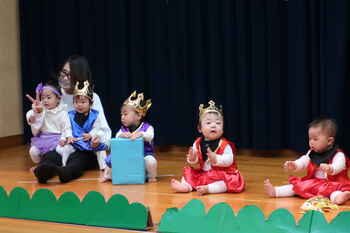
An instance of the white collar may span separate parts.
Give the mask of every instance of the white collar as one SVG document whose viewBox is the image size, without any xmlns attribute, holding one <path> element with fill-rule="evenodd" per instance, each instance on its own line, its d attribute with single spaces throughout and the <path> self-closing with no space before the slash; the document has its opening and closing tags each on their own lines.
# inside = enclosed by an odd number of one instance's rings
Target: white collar
<svg viewBox="0 0 350 233">
<path fill-rule="evenodd" d="M 55 114 L 64 110 L 66 110 L 67 106 L 67 105 L 62 103 L 61 101 L 58 106 L 52 109 L 46 109 L 45 108 L 46 112 L 50 113 Z"/>
</svg>

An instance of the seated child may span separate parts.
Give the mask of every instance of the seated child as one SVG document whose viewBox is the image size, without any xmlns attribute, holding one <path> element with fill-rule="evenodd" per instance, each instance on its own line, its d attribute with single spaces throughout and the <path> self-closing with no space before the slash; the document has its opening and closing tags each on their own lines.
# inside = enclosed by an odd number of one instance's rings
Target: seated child
<svg viewBox="0 0 350 233">
<path fill-rule="evenodd" d="M 154 128 L 148 123 L 144 121 L 144 117 L 145 117 L 148 110 L 152 104 L 150 99 L 146 101 L 144 101 L 143 93 L 138 94 L 136 99 L 136 91 L 131 94 L 129 98 L 125 100 L 121 108 L 121 120 L 122 126 L 116 135 L 116 138 L 128 138 L 132 140 L 141 137 L 144 139 L 144 154 L 145 166 L 147 174 L 148 182 L 156 182 L 157 172 L 157 161 L 155 158 L 153 142 L 154 134 Z M 99 180 L 102 182 L 109 180 L 111 180 L 111 154 L 106 159 L 107 169 L 106 167 L 103 177 Z"/>
<path fill-rule="evenodd" d="M 26 95 L 28 99 L 32 102 L 32 110 L 28 111 L 26 115 L 27 121 L 31 128 L 33 136 L 31 140 L 31 146 L 29 152 L 31 158 L 34 163 L 39 163 L 41 159 L 41 156 L 54 149 L 57 147 L 62 147 L 62 150 L 69 150 L 69 145 L 64 146 L 66 138 L 72 137 L 71 127 L 68 115 L 65 106 L 61 102 L 61 93 L 59 88 L 52 83 L 49 82 L 43 86 L 41 82 L 36 89 L 36 99 L 33 99 L 30 95 Z"/>
<path fill-rule="evenodd" d="M 67 144 L 71 144 L 74 148 L 73 150 L 69 151 L 61 151 L 59 147 L 55 150 L 62 155 L 62 163 L 64 167 L 68 159 L 69 155 L 75 151 L 74 149 L 81 151 L 100 151 L 108 149 L 108 145 L 110 138 L 107 137 L 109 128 L 104 128 L 101 122 L 101 116 L 98 111 L 91 108 L 93 101 L 93 94 L 92 90 L 89 86 L 89 82 L 85 81 L 82 88 L 79 88 L 79 82 L 77 82 L 74 92 L 73 102 L 75 110 L 70 111 L 68 113 L 72 129 L 72 136 L 74 137 L 66 141 Z"/>
<path fill-rule="evenodd" d="M 209 193 L 240 192 L 244 190 L 245 184 L 244 180 L 237 168 L 234 155 L 237 152 L 234 144 L 223 137 L 223 113 L 221 107 L 217 107 L 213 101 L 209 101 L 209 106 L 205 109 L 202 103 L 199 107 L 199 119 L 198 130 L 203 135 L 194 142 L 193 147 L 190 147 L 187 156 L 187 162 L 191 164 L 199 164 L 200 168 L 195 168 L 188 166 L 184 168 L 184 174 L 181 181 L 174 179 L 171 180 L 171 186 L 174 191 L 186 193 L 195 190 L 201 195 Z"/>
<path fill-rule="evenodd" d="M 347 174 L 348 168 L 350 164 L 349 159 L 344 153 L 335 143 L 335 139 L 337 131 L 337 126 L 334 120 L 327 118 L 321 118 L 310 122 L 308 132 L 309 140 L 309 144 L 310 148 L 308 152 L 295 161 L 286 161 L 283 167 L 287 170 L 296 171 L 307 169 L 307 176 L 300 178 L 301 177 L 292 176 L 288 179 L 290 184 L 281 186 L 273 186 L 267 178 L 264 183 L 265 189 L 268 195 L 272 197 L 287 197 L 297 195 L 304 198 L 310 198 L 316 196 L 328 197 L 334 204 L 342 204 L 350 198 L 350 181 Z"/>
</svg>

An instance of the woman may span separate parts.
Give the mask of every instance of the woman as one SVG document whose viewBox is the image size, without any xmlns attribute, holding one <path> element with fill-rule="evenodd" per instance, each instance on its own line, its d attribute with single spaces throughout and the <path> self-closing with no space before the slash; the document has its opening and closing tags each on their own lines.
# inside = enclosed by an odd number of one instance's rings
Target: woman
<svg viewBox="0 0 350 233">
<path fill-rule="evenodd" d="M 106 165 L 104 160 L 106 156 L 106 151 L 97 152 L 96 155 L 93 152 L 77 151 L 70 155 L 70 156 L 65 167 L 61 167 L 61 156 L 55 151 L 48 152 L 44 155 L 42 160 L 34 171 L 35 176 L 38 178 L 39 183 L 46 183 L 48 179 L 58 175 L 61 182 L 65 183 L 82 175 L 84 171 L 96 167 L 96 156 L 97 154 L 97 159 L 100 169 L 104 169 Z M 74 109 L 73 102 L 73 93 L 76 82 L 83 82 L 87 80 L 91 83 L 91 71 L 87 59 L 84 57 L 75 55 L 68 58 L 64 64 L 58 76 L 58 80 L 62 93 L 62 102 L 67 105 L 67 110 L 69 111 Z M 93 93 L 93 103 L 92 108 L 98 111 L 101 115 L 101 123 L 110 130 L 108 131 L 106 137 L 111 139 L 111 131 L 108 125 L 99 96 L 95 93 Z"/>
</svg>

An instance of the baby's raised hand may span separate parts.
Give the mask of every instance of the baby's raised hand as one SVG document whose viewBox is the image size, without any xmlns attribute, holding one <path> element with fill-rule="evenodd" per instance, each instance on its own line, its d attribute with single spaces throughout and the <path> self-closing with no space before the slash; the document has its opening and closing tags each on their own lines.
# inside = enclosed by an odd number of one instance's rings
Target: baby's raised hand
<svg viewBox="0 0 350 233">
<path fill-rule="evenodd" d="M 122 133 L 118 136 L 121 138 L 130 138 L 132 134 L 129 132 L 124 132 L 126 133 Z"/>
<path fill-rule="evenodd" d="M 286 161 L 284 164 L 284 170 L 288 171 L 290 171 L 288 170 L 293 171 L 297 169 L 297 167 L 294 161 Z"/>
<path fill-rule="evenodd" d="M 37 103 L 33 103 L 32 106 L 33 111 L 37 113 L 41 113 L 43 110 L 43 106 L 41 102 L 35 102 Z"/>
<path fill-rule="evenodd" d="M 321 164 L 320 165 L 320 169 L 327 174 L 332 174 L 333 172 L 333 167 L 328 164 L 324 163 L 323 163 Z"/>
<path fill-rule="evenodd" d="M 130 138 L 131 140 L 135 140 L 135 139 L 143 136 L 144 135 L 140 132 L 135 132 L 131 134 Z"/>
<path fill-rule="evenodd" d="M 192 147 L 190 147 L 188 151 L 188 154 L 186 156 L 188 161 L 194 162 L 196 159 L 196 154 L 194 152 Z"/>
<path fill-rule="evenodd" d="M 217 160 L 216 155 L 210 148 L 209 146 L 207 149 L 207 154 L 209 159 L 212 164 L 216 164 Z"/>
<path fill-rule="evenodd" d="M 26 96 L 32 103 L 32 107 L 33 111 L 37 113 L 41 113 L 43 110 L 43 104 L 41 103 L 39 94 L 37 93 L 36 99 L 32 98 L 28 93 Z"/>
</svg>

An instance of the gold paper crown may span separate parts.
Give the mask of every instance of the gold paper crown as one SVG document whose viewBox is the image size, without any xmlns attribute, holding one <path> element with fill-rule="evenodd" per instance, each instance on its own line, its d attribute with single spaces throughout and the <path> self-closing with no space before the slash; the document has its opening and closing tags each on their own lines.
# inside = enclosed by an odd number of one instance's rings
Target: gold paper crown
<svg viewBox="0 0 350 233">
<path fill-rule="evenodd" d="M 304 202 L 301 208 L 303 211 L 316 210 L 322 212 L 327 212 L 331 210 L 337 210 L 339 207 L 328 199 L 328 198 L 317 196 L 315 197 L 313 197 Z"/>
<path fill-rule="evenodd" d="M 74 96 L 85 96 L 91 99 L 92 99 L 93 94 L 91 89 L 89 87 L 90 85 L 88 81 L 84 81 L 84 85 L 80 90 L 79 86 L 79 82 L 76 83 L 74 91 Z"/>
<path fill-rule="evenodd" d="M 205 113 L 211 112 L 214 112 L 220 114 L 222 117 L 223 115 L 223 111 L 221 106 L 216 106 L 214 101 L 211 100 L 208 102 L 209 106 L 205 108 L 204 109 L 204 105 L 202 104 L 199 105 L 199 115 L 200 119 Z"/>
<path fill-rule="evenodd" d="M 151 106 L 152 104 L 151 99 L 148 99 L 145 103 L 144 101 L 144 97 L 143 93 L 136 94 L 138 93 L 135 91 L 124 101 L 123 105 L 126 105 L 134 107 L 138 113 L 142 116 L 145 116 L 148 110 Z"/>
</svg>

